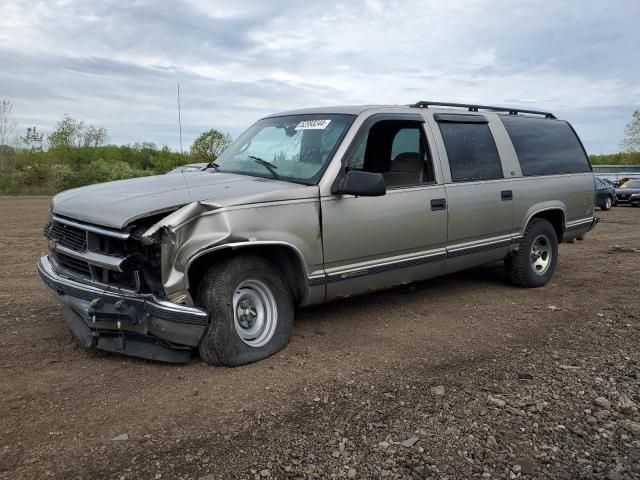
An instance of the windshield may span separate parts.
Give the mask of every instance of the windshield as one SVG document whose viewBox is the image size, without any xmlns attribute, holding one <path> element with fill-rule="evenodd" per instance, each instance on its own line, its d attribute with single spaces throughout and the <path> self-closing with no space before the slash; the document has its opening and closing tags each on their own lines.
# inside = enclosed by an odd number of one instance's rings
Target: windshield
<svg viewBox="0 0 640 480">
<path fill-rule="evenodd" d="M 619 187 L 619 188 L 624 189 L 640 189 L 640 180 L 637 180 L 632 179 L 628 180 Z"/>
<path fill-rule="evenodd" d="M 355 116 L 334 114 L 316 114 L 312 115 L 296 115 L 263 119 L 254 124 L 224 151 L 216 161 L 218 171 L 273 178 L 308 184 L 316 184 L 325 168 L 353 120 Z"/>
</svg>

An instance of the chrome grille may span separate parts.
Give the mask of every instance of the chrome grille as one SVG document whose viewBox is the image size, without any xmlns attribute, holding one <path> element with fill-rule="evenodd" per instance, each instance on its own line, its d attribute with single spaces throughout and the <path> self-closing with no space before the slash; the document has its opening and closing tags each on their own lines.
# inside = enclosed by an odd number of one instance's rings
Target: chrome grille
<svg viewBox="0 0 640 480">
<path fill-rule="evenodd" d="M 117 231 L 83 223 L 54 215 L 49 223 L 44 229 L 44 234 L 50 244 L 50 257 L 54 265 L 75 276 L 79 276 L 97 282 L 109 285 L 117 285 L 127 288 L 135 288 L 139 283 L 132 269 L 127 269 L 125 273 L 120 269 L 127 259 L 125 244 L 129 236 L 128 232 Z"/>
<path fill-rule="evenodd" d="M 87 247 L 87 232 L 81 229 L 54 221 L 53 221 L 45 227 L 44 232 L 45 237 L 63 246 L 76 251 L 85 251 Z"/>
<path fill-rule="evenodd" d="M 88 263 L 84 261 L 76 259 L 58 252 L 53 252 L 52 254 L 56 262 L 66 269 L 84 276 L 91 277 L 91 271 Z"/>
</svg>

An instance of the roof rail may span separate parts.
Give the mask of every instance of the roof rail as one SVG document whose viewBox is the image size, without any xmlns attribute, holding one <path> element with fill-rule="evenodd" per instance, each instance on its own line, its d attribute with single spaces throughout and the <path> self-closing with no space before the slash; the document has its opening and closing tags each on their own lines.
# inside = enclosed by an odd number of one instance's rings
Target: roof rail
<svg viewBox="0 0 640 480">
<path fill-rule="evenodd" d="M 431 106 L 459 107 L 466 108 L 472 112 L 477 112 L 480 110 L 488 110 L 498 112 L 507 112 L 512 115 L 516 115 L 522 113 L 538 115 L 542 115 L 546 118 L 555 119 L 555 115 L 549 112 L 540 111 L 516 108 L 499 107 L 456 103 L 424 101 L 420 101 L 409 106 L 413 108 L 427 108 Z"/>
</svg>

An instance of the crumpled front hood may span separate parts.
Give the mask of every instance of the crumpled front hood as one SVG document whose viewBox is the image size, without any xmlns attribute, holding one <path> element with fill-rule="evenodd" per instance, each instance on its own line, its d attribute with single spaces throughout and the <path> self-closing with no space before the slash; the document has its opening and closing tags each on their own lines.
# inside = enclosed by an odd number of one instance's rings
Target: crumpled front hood
<svg viewBox="0 0 640 480">
<path fill-rule="evenodd" d="M 52 209 L 53 213 L 93 224 L 120 229 L 137 219 L 164 212 L 168 212 L 190 203 L 200 201 L 211 201 L 223 206 L 292 199 L 297 198 L 310 198 L 318 195 L 317 187 L 297 184 L 269 179 L 226 173 L 214 173 L 206 171 L 183 174 L 161 175 L 123 180 L 93 185 L 65 191 L 55 196 L 52 201 Z"/>
</svg>

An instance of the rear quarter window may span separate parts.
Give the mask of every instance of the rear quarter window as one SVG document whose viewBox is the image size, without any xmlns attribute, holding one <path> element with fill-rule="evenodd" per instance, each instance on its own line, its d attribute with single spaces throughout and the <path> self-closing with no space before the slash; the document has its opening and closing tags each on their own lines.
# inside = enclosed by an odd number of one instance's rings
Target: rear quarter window
<svg viewBox="0 0 640 480">
<path fill-rule="evenodd" d="M 501 115 L 500 117 L 510 137 L 514 147 L 524 176 L 550 175 L 554 174 L 590 172 L 591 168 L 584 150 L 571 126 L 567 122 L 558 120 Z"/>
</svg>

